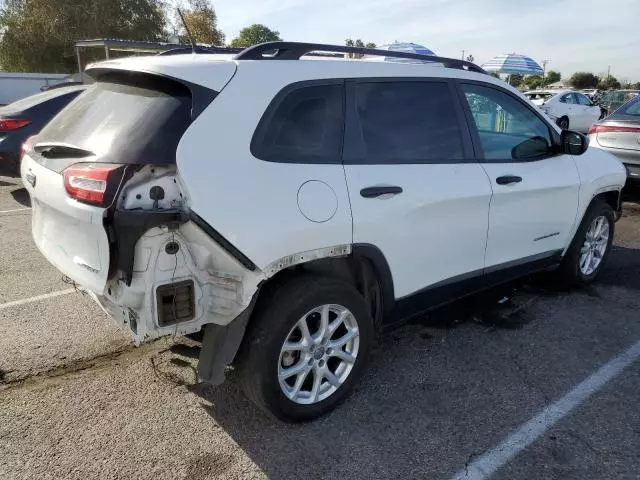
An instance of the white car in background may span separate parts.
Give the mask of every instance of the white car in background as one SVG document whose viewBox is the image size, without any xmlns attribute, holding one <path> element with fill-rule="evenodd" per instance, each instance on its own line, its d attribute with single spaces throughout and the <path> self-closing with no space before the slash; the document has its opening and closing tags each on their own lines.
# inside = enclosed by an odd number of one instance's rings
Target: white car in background
<svg viewBox="0 0 640 480">
<path fill-rule="evenodd" d="M 600 119 L 601 115 L 601 111 L 600 107 L 594 104 L 587 96 L 580 92 L 567 90 L 536 90 L 523 93 L 535 105 L 545 112 L 561 129 L 566 130 L 570 129 L 584 133 L 588 131 L 592 124 Z"/>
</svg>

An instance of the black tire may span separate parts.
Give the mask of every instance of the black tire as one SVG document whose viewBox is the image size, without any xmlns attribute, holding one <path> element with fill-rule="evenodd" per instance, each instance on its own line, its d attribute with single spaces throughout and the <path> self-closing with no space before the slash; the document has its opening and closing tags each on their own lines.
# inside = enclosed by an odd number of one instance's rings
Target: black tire
<svg viewBox="0 0 640 480">
<path fill-rule="evenodd" d="M 284 421 L 291 422 L 311 420 L 335 408 L 348 394 L 361 375 L 366 365 L 374 337 L 373 321 L 362 295 L 350 284 L 336 279 L 306 275 L 291 278 L 285 283 L 264 294 L 265 300 L 259 302 L 244 340 L 238 364 L 241 385 L 247 397 L 266 412 Z M 333 394 L 321 401 L 306 405 L 297 403 L 286 397 L 280 386 L 278 378 L 278 370 L 281 349 L 291 330 L 304 315 L 315 308 L 327 304 L 340 305 L 347 308 L 356 319 L 360 338 L 359 349 L 353 367 L 344 381 Z"/>
<path fill-rule="evenodd" d="M 557 125 L 563 130 L 568 130 L 569 128 L 569 121 L 568 117 L 564 116 L 557 120 Z"/>
<path fill-rule="evenodd" d="M 573 240 L 562 261 L 560 268 L 560 272 L 563 280 L 568 284 L 572 286 L 585 286 L 593 282 L 606 263 L 609 256 L 614 235 L 615 223 L 615 218 L 613 209 L 604 200 L 595 200 L 590 206 L 585 214 Z M 605 252 L 599 264 L 591 274 L 585 275 L 580 268 L 581 249 L 585 241 L 587 232 L 593 221 L 600 216 L 604 216 L 609 224 L 609 236 Z"/>
<path fill-rule="evenodd" d="M 4 174 L 13 177 L 20 177 L 20 164 L 19 157 L 11 154 L 7 154 L 0 162 L 0 175 Z"/>
</svg>

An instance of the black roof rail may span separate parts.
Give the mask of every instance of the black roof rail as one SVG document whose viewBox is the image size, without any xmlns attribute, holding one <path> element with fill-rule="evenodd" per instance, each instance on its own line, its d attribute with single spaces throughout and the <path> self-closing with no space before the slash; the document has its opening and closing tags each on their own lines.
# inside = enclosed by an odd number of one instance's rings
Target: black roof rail
<svg viewBox="0 0 640 480">
<path fill-rule="evenodd" d="M 296 42 L 275 41 L 260 44 L 247 48 L 234 57 L 235 60 L 296 60 L 311 52 L 324 52 L 351 53 L 363 55 L 380 56 L 410 59 L 441 63 L 448 68 L 462 69 L 487 74 L 485 70 L 473 63 L 464 60 L 398 51 L 324 44 Z"/>
<path fill-rule="evenodd" d="M 164 55 L 190 54 L 194 53 L 199 54 L 237 54 L 243 51 L 243 48 L 229 47 L 215 47 L 197 46 L 194 48 L 190 46 L 184 46 L 163 51 L 157 54 L 157 56 Z"/>
</svg>

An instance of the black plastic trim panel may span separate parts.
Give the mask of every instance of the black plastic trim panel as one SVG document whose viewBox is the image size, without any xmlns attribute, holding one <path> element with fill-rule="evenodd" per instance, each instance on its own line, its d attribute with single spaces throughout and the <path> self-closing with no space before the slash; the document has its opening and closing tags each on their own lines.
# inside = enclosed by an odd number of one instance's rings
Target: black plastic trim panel
<svg viewBox="0 0 640 480">
<path fill-rule="evenodd" d="M 382 290 L 383 308 L 384 313 L 386 314 L 392 311 L 396 303 L 394 289 L 393 278 L 387 261 L 380 249 L 374 245 L 368 244 L 354 244 L 352 247 L 352 256 L 365 258 L 370 261 L 374 269 Z"/>
<path fill-rule="evenodd" d="M 429 311 L 467 296 L 528 275 L 557 267 L 562 259 L 562 249 L 545 252 L 497 265 L 463 274 L 444 280 L 401 298 L 396 301 L 396 307 L 386 323 L 394 323 L 405 320 L 415 315 Z"/>
</svg>

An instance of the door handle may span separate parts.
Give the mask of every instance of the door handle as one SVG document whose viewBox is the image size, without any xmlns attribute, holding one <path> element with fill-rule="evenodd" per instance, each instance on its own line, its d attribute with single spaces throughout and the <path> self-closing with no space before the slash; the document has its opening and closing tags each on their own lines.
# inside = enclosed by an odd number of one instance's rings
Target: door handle
<svg viewBox="0 0 640 480">
<path fill-rule="evenodd" d="M 374 186 L 361 189 L 360 195 L 365 198 L 374 198 L 385 195 L 395 195 L 399 194 L 403 192 L 402 188 L 398 186 Z"/>
<path fill-rule="evenodd" d="M 500 185 L 506 185 L 518 183 L 522 181 L 522 179 L 520 176 L 506 175 L 505 176 L 501 176 L 497 178 L 496 179 L 496 183 Z"/>
</svg>

